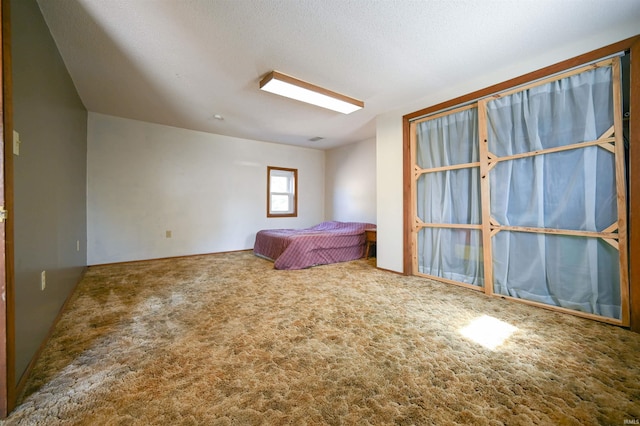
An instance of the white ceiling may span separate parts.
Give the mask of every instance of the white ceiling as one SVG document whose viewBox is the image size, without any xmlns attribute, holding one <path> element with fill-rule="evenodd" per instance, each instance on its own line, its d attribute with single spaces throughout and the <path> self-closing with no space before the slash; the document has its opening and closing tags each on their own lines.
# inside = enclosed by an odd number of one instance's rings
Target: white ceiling
<svg viewBox="0 0 640 426">
<path fill-rule="evenodd" d="M 229 136 L 325 149 L 375 137 L 375 116 L 413 103 L 434 93 L 509 68 L 552 51 L 592 39 L 614 27 L 627 29 L 628 37 L 640 33 L 640 0 L 220 0 L 37 0 L 85 106 L 89 111 Z M 365 109 L 345 115 L 259 91 L 259 79 L 273 69 L 364 101 Z M 224 116 L 224 121 L 213 119 L 214 113 Z M 324 137 L 320 142 L 309 142 L 313 137 Z"/>
</svg>

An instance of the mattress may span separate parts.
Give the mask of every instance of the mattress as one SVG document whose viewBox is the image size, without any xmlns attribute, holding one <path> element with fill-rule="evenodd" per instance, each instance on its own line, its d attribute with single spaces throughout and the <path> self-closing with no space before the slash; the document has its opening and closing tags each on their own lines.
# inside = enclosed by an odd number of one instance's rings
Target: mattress
<svg viewBox="0 0 640 426">
<path fill-rule="evenodd" d="M 364 229 L 376 228 L 375 224 L 360 222 L 349 222 L 327 221 L 309 228 L 299 229 L 276 229 L 262 230 L 257 233 L 254 248 L 254 254 L 272 260 L 276 269 L 301 269 L 313 266 L 354 260 L 362 257 L 364 253 L 365 239 Z"/>
</svg>

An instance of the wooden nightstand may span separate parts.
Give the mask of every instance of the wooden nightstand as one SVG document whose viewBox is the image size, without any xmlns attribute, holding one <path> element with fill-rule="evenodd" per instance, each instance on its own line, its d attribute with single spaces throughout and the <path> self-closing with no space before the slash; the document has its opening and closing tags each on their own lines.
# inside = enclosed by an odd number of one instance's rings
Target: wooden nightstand
<svg viewBox="0 0 640 426">
<path fill-rule="evenodd" d="M 374 229 L 366 229 L 365 231 L 366 243 L 365 258 L 369 258 L 370 251 L 371 245 L 376 245 L 377 237 L 377 229 L 373 228 Z"/>
</svg>

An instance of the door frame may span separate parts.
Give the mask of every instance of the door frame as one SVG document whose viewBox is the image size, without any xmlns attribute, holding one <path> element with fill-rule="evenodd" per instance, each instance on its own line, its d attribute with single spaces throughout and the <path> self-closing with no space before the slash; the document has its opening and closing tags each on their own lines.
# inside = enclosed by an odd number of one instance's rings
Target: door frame
<svg viewBox="0 0 640 426">
<path fill-rule="evenodd" d="M 2 83 L 2 97 L 0 97 L 0 111 L 2 111 L 2 123 L 0 128 L 2 148 L 0 152 L 0 206 L 4 206 L 6 212 L 6 219 L 0 223 L 0 295 L 0 361 L 0 418 L 6 418 L 16 405 L 15 356 L 15 341 L 14 274 L 14 260 L 13 191 L 13 123 L 12 88 L 11 41 L 9 0 L 0 0 L 0 33 L 2 40 L 0 44 L 2 63 L 0 70 Z"/>
</svg>

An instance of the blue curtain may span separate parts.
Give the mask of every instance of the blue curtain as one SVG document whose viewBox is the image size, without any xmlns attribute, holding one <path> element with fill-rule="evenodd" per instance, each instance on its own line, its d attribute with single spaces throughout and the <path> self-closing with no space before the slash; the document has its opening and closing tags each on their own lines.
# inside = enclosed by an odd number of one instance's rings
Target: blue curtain
<svg viewBox="0 0 640 426">
<path fill-rule="evenodd" d="M 449 224 L 481 224 L 481 213 L 479 167 L 469 167 L 453 170 L 425 173 L 417 179 L 417 215 L 424 223 Z M 440 228 L 424 228 L 418 232 L 418 270 L 422 273 L 483 287 L 482 235 L 480 230 Z M 477 137 L 478 133 L 477 108 L 471 108 L 417 124 L 417 134 L 416 161 L 419 167 L 426 169 L 479 162 Z"/>
<path fill-rule="evenodd" d="M 502 225 L 589 231 L 602 231 L 617 221 L 617 208 L 614 154 L 597 146 L 500 162 L 491 172 L 491 216 Z M 492 238 L 494 292 L 571 309 L 619 319 L 621 314 L 619 263 L 618 250 L 598 238 L 502 231 Z M 489 150 L 498 157 L 596 140 L 613 124 L 612 67 L 602 67 L 487 102 Z"/>
</svg>

